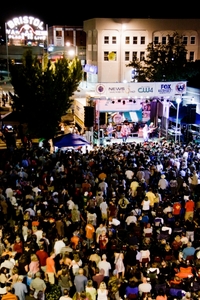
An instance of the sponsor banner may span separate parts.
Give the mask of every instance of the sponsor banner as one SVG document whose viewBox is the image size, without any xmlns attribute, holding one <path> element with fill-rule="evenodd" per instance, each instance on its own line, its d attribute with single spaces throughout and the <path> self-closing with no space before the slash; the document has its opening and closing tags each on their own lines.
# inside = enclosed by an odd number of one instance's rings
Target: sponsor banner
<svg viewBox="0 0 200 300">
<path fill-rule="evenodd" d="M 139 83 L 132 82 L 134 83 L 98 83 L 96 86 L 95 91 L 97 95 L 112 98 L 117 97 L 122 98 L 124 97 L 129 98 L 133 97 L 137 98 L 154 97 L 171 97 L 177 95 L 182 95 L 186 93 L 186 86 L 187 88 L 186 82 L 142 82 L 144 83 L 138 82 Z"/>
</svg>

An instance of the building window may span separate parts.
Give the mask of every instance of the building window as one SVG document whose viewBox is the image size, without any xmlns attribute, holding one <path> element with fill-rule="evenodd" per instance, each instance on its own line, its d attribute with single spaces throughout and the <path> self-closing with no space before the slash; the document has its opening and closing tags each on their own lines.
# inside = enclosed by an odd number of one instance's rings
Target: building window
<svg viewBox="0 0 200 300">
<path fill-rule="evenodd" d="M 162 43 L 163 45 L 166 44 L 166 36 L 163 36 L 162 39 Z"/>
<path fill-rule="evenodd" d="M 136 60 L 137 58 L 137 52 L 133 51 L 135 52 L 132 52 L 132 61 Z"/>
<path fill-rule="evenodd" d="M 174 42 L 174 37 L 173 36 L 169 36 L 169 43 L 173 44 Z"/>
<path fill-rule="evenodd" d="M 116 51 L 112 51 L 112 52 L 114 55 L 114 60 L 112 57 L 112 60 L 117 61 L 117 52 Z"/>
<path fill-rule="evenodd" d="M 137 36 L 133 36 L 133 44 L 137 44 Z"/>
<path fill-rule="evenodd" d="M 107 52 L 109 51 L 104 51 L 104 61 L 116 61 L 117 59 L 117 52 L 115 51 Z"/>
<path fill-rule="evenodd" d="M 116 44 L 117 43 L 117 39 L 116 36 L 113 36 L 112 39 L 112 44 Z"/>
<path fill-rule="evenodd" d="M 130 44 L 130 38 L 131 37 L 127 36 L 125 38 L 125 44 Z"/>
<path fill-rule="evenodd" d="M 56 30 L 56 37 L 62 37 L 62 31 L 60 30 Z"/>
<path fill-rule="evenodd" d="M 104 44 L 109 44 L 109 36 L 104 36 Z"/>
<path fill-rule="evenodd" d="M 195 44 L 195 37 L 193 35 L 190 39 L 190 44 Z"/>
<path fill-rule="evenodd" d="M 130 52 L 129 51 L 125 51 L 125 61 L 129 61 L 130 59 Z"/>
<path fill-rule="evenodd" d="M 141 44 L 145 44 L 145 37 L 143 36 L 141 36 Z"/>
<path fill-rule="evenodd" d="M 142 51 L 140 53 L 140 61 L 143 61 L 145 58 L 145 53 L 146 52 Z"/>
<path fill-rule="evenodd" d="M 160 37 L 156 36 L 154 38 L 154 44 L 158 44 L 159 42 L 159 38 Z"/>
<path fill-rule="evenodd" d="M 183 44 L 186 45 L 188 44 L 188 37 L 187 36 L 183 36 Z"/>
<path fill-rule="evenodd" d="M 192 52 L 189 52 L 189 61 L 192 62 L 194 61 L 194 51 L 190 51 Z"/>
<path fill-rule="evenodd" d="M 110 59 L 108 58 L 109 52 L 108 51 L 104 51 L 104 61 L 108 61 Z"/>
</svg>

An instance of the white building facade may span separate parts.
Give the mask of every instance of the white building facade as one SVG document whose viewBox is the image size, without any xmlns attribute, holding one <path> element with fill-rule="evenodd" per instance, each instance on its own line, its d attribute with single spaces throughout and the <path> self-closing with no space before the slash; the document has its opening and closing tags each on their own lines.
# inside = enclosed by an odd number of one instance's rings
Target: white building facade
<svg viewBox="0 0 200 300">
<path fill-rule="evenodd" d="M 95 18 L 84 21 L 83 29 L 86 33 L 86 61 L 85 70 L 87 73 L 87 78 L 88 82 L 98 83 L 109 82 L 129 82 L 133 81 L 134 75 L 134 71 L 132 67 L 125 66 L 136 57 L 141 61 L 145 58 L 147 53 L 146 49 L 148 44 L 152 42 L 166 44 L 167 42 L 168 36 L 172 36 L 176 32 L 183 37 L 183 41 L 187 50 L 187 61 L 194 61 L 200 59 L 200 19 L 122 19 L 100 18 Z"/>
</svg>

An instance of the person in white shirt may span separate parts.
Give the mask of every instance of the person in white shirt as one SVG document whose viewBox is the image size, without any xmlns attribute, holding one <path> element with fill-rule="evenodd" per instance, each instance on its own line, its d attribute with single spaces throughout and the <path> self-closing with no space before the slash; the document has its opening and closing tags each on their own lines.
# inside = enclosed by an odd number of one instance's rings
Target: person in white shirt
<svg viewBox="0 0 200 300">
<path fill-rule="evenodd" d="M 106 180 L 105 179 L 103 180 L 98 184 L 98 188 L 100 188 L 100 189 L 103 193 L 104 196 L 107 196 L 108 183 L 104 181 Z"/>
<path fill-rule="evenodd" d="M 4 261 L 1 263 L 0 268 L 2 269 L 4 267 L 9 270 L 9 274 L 13 273 L 12 272 L 13 267 L 14 269 L 14 263 L 10 261 L 9 253 L 8 255 L 7 253 L 4 257 Z"/>
<path fill-rule="evenodd" d="M 158 182 L 158 186 L 161 191 L 165 191 L 169 185 L 168 181 L 166 179 L 164 174 L 162 174 L 160 180 Z"/>
<path fill-rule="evenodd" d="M 68 210 L 70 210 L 70 212 L 73 208 L 75 204 L 74 203 L 72 199 L 72 197 L 70 197 L 70 198 L 67 202 Z"/>
<path fill-rule="evenodd" d="M 59 300 L 72 300 L 72 299 L 69 295 L 69 291 L 66 289 L 64 289 L 63 292 L 63 296 L 60 297 Z"/>
<path fill-rule="evenodd" d="M 5 192 L 6 196 L 7 199 L 11 199 L 14 194 L 14 193 L 11 187 L 7 187 L 9 188 L 6 188 Z"/>
<path fill-rule="evenodd" d="M 57 255 L 61 253 L 61 249 L 66 246 L 63 240 L 61 239 L 57 240 L 56 240 L 54 245 L 54 249 L 55 255 Z"/>
<path fill-rule="evenodd" d="M 131 170 L 129 169 L 125 171 L 125 175 L 128 180 L 131 181 L 134 175 L 134 172 Z"/>
<path fill-rule="evenodd" d="M 137 219 L 133 212 L 131 212 L 129 216 L 128 215 L 125 221 L 126 225 L 129 227 L 131 223 L 135 223 L 136 225 Z"/>
<path fill-rule="evenodd" d="M 108 206 L 106 200 L 107 199 L 103 199 L 103 202 L 99 205 L 101 206 L 99 206 L 101 211 L 101 215 L 102 221 L 106 221 L 108 217 Z"/>
<path fill-rule="evenodd" d="M 139 284 L 138 289 L 141 296 L 142 294 L 143 293 L 150 293 L 152 288 L 151 284 L 147 282 L 147 278 L 145 277 L 143 277 L 142 282 L 143 283 Z"/>
<path fill-rule="evenodd" d="M 111 265 L 110 262 L 107 261 L 107 257 L 104 253 L 102 256 L 102 260 L 99 262 L 98 266 L 99 270 L 103 269 L 104 271 L 104 281 L 107 282 L 108 282 L 109 278 L 109 273 L 111 269 Z"/>
</svg>

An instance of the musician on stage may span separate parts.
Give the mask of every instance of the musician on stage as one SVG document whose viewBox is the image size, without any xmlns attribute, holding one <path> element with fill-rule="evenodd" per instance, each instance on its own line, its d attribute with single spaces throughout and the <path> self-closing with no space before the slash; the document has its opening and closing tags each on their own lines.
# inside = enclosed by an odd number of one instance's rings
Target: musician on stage
<svg viewBox="0 0 200 300">
<path fill-rule="evenodd" d="M 129 134 L 129 129 L 128 125 L 124 124 L 123 124 L 121 128 L 121 134 L 123 143 L 124 141 L 125 143 L 127 139 Z"/>
<path fill-rule="evenodd" d="M 112 137 L 114 129 L 112 123 L 109 123 L 108 127 L 107 125 L 107 134 L 109 138 L 113 138 Z"/>
<path fill-rule="evenodd" d="M 143 136 L 144 142 L 148 142 L 149 136 L 149 128 L 147 124 L 145 124 L 145 126 L 143 128 Z"/>
<path fill-rule="evenodd" d="M 154 136 L 154 132 L 156 128 L 157 127 L 155 127 L 153 122 L 151 122 L 149 126 L 149 138 L 153 138 Z"/>
</svg>

